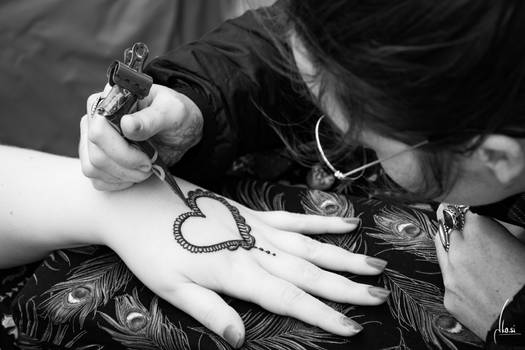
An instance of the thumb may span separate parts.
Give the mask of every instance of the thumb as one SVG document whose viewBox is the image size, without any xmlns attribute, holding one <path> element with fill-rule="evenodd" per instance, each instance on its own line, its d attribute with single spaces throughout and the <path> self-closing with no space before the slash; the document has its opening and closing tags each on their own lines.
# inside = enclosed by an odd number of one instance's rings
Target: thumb
<svg viewBox="0 0 525 350">
<path fill-rule="evenodd" d="M 174 120 L 168 116 L 171 114 L 163 112 L 155 107 L 150 106 L 129 115 L 124 115 L 121 120 L 121 128 L 125 137 L 131 140 L 138 141 L 146 140 L 159 133 L 168 130 L 174 126 Z"/>
<path fill-rule="evenodd" d="M 237 312 L 221 298 L 218 294 L 211 290 L 192 283 L 188 283 L 178 287 L 176 292 L 170 295 L 163 296 L 163 298 L 191 316 L 224 339 L 235 349 L 240 348 L 244 342 L 245 338 L 245 331 L 243 321 Z"/>
</svg>

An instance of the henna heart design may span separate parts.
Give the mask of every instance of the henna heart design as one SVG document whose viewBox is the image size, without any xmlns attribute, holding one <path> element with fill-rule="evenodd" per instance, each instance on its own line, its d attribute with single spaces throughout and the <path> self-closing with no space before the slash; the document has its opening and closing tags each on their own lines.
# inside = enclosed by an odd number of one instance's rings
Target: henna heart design
<svg viewBox="0 0 525 350">
<path fill-rule="evenodd" d="M 248 250 L 255 247 L 255 238 L 250 233 L 252 228 L 246 222 L 245 218 L 240 214 L 239 210 L 223 198 L 209 191 L 205 191 L 201 189 L 188 192 L 187 203 L 192 211 L 183 213 L 176 218 L 173 227 L 174 236 L 176 241 L 185 249 L 193 253 L 206 253 L 219 251 L 224 249 L 235 250 L 240 247 Z M 229 210 L 233 217 L 241 239 L 230 240 L 206 246 L 195 245 L 187 241 L 182 232 L 182 226 L 188 218 L 195 217 L 206 218 L 197 204 L 197 198 L 205 197 L 213 199 L 223 204 Z"/>
</svg>

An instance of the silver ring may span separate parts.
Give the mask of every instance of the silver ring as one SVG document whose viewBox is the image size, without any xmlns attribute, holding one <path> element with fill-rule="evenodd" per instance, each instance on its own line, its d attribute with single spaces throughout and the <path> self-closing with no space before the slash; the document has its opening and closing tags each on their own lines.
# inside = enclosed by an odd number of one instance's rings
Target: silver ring
<svg viewBox="0 0 525 350">
<path fill-rule="evenodd" d="M 99 96 L 97 99 L 97 101 L 91 105 L 90 112 L 90 116 L 93 117 L 96 113 L 98 107 L 103 99 L 103 98 Z"/>
<path fill-rule="evenodd" d="M 442 211 L 443 219 L 438 219 L 438 232 L 442 245 L 446 252 L 448 252 L 450 247 L 450 236 L 453 230 L 458 230 L 456 231 L 462 232 L 465 224 L 465 217 L 466 213 L 469 209 L 469 207 L 464 205 L 449 205 Z"/>
</svg>

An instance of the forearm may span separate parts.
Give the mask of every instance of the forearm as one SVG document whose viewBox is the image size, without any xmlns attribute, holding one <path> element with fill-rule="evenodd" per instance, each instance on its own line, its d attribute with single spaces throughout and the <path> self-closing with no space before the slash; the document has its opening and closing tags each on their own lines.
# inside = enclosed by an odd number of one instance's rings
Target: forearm
<svg viewBox="0 0 525 350">
<path fill-rule="evenodd" d="M 0 146 L 0 158 L 5 166 L 0 168 L 0 268 L 18 265 L 42 258 L 54 250 L 94 244 L 103 244 L 115 249 L 130 239 L 131 232 L 149 232 L 156 231 L 169 234 L 169 228 L 173 225 L 172 219 L 187 209 L 181 200 L 171 192 L 168 186 L 155 177 L 124 191 L 112 192 L 103 192 L 95 190 L 88 179 L 82 175 L 79 159 L 68 158 L 12 147 Z M 185 193 L 195 188 L 195 186 L 178 178 L 179 184 Z"/>
<path fill-rule="evenodd" d="M 97 219 L 97 213 L 104 200 L 104 194 L 93 189 L 88 179 L 82 176 L 78 160 L 12 147 L 0 146 L 0 158 L 4 166 L 0 167 L 0 267 L 12 266 L 36 260 L 45 256 L 52 250 L 90 244 L 100 244 L 100 223 Z"/>
</svg>

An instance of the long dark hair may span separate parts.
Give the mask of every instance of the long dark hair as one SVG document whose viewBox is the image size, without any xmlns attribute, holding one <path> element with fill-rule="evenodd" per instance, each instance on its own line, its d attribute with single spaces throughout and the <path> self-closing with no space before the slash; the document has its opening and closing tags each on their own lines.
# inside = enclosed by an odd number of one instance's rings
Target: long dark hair
<svg viewBox="0 0 525 350">
<path fill-rule="evenodd" d="M 324 93 L 333 93 L 349 116 L 350 130 L 355 133 L 365 128 L 410 145 L 426 140 L 430 141 L 420 153 L 432 165 L 428 169 L 433 189 L 425 188 L 426 194 L 432 196 L 444 191 L 451 185 L 451 164 L 455 155 L 471 151 L 477 147 L 485 135 L 497 133 L 525 138 L 525 2 L 521 0 L 332 0 L 281 0 L 279 5 L 285 14 L 285 27 L 299 38 L 317 69 Z"/>
</svg>

